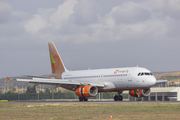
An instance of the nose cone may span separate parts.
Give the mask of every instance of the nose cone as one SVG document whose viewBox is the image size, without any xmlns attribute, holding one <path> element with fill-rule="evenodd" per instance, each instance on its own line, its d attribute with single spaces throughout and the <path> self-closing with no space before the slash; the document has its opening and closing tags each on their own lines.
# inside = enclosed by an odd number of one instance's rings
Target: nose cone
<svg viewBox="0 0 180 120">
<path fill-rule="evenodd" d="M 154 86 L 156 83 L 156 78 L 154 76 L 149 79 L 149 84 L 150 86 Z"/>
</svg>

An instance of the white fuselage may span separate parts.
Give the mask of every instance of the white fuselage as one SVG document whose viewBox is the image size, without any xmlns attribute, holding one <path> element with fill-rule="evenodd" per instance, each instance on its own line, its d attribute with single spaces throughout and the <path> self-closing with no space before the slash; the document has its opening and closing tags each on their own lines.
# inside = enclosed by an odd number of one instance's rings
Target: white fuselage
<svg viewBox="0 0 180 120">
<path fill-rule="evenodd" d="M 79 81 L 83 83 L 90 83 L 88 82 L 95 83 L 102 83 L 106 86 L 103 88 L 99 88 L 98 92 L 107 92 L 118 91 L 127 90 L 142 89 L 149 88 L 156 84 L 156 79 L 152 73 L 148 69 L 139 67 L 131 67 L 127 68 L 122 68 L 104 69 L 91 70 L 73 71 L 69 71 L 62 73 L 62 79 L 66 79 L 74 81 Z"/>
</svg>

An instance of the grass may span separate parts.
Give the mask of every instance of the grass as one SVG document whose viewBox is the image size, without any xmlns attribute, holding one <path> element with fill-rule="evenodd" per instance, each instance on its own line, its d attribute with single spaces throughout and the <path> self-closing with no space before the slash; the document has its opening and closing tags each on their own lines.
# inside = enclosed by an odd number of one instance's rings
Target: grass
<svg viewBox="0 0 180 120">
<path fill-rule="evenodd" d="M 42 104 L 36 105 L 38 104 L 32 105 L 20 104 L 4 103 L 0 103 L 0 119 L 3 120 L 23 120 L 27 119 L 32 120 L 32 119 L 45 120 L 110 120 L 110 117 L 112 114 L 113 120 L 128 120 L 132 119 L 136 120 L 139 119 L 152 120 L 152 119 L 156 120 L 156 119 L 160 120 L 179 119 L 180 117 L 180 104 L 162 104 L 164 103 L 156 104 Z"/>
</svg>

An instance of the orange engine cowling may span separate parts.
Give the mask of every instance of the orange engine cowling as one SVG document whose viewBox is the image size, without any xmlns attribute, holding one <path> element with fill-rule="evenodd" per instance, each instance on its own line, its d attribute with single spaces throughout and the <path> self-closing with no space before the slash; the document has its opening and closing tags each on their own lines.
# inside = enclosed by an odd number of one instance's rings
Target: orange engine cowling
<svg viewBox="0 0 180 120">
<path fill-rule="evenodd" d="M 76 89 L 75 92 L 77 96 L 82 97 L 94 97 L 98 92 L 98 90 L 96 86 L 88 85 L 84 86 L 82 86 Z"/>
<path fill-rule="evenodd" d="M 151 90 L 149 89 L 142 89 L 140 92 L 140 97 L 142 97 L 149 96 L 151 92 Z M 129 94 L 134 97 L 138 97 L 138 92 L 135 90 L 131 90 L 130 89 Z"/>
</svg>

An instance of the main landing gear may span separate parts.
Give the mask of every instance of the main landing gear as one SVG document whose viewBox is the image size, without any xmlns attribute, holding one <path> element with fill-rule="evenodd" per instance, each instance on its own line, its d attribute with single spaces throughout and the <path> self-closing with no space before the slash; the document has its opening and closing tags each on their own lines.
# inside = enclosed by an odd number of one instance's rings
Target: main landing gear
<svg viewBox="0 0 180 120">
<path fill-rule="evenodd" d="M 121 95 L 119 95 L 123 92 L 121 91 L 117 93 L 119 94 L 114 96 L 114 101 L 123 101 L 123 96 Z"/>
<path fill-rule="evenodd" d="M 79 101 L 88 101 L 88 99 L 84 97 L 79 97 Z"/>
</svg>

